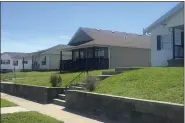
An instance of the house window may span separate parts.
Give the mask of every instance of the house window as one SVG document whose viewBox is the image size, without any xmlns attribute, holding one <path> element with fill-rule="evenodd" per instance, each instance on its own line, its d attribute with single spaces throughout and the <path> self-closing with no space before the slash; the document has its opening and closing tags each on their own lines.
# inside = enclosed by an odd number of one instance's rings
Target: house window
<svg viewBox="0 0 185 123">
<path fill-rule="evenodd" d="M 28 64 L 28 61 L 23 61 L 23 64 Z"/>
<path fill-rule="evenodd" d="M 93 53 L 92 49 L 90 49 L 86 51 L 86 54 L 87 58 L 93 58 Z"/>
<path fill-rule="evenodd" d="M 80 58 L 83 59 L 84 59 L 84 52 L 82 51 L 80 51 Z"/>
<path fill-rule="evenodd" d="M 42 61 L 42 65 L 46 65 L 46 61 Z"/>
<path fill-rule="evenodd" d="M 161 38 L 161 48 L 164 49 L 171 49 L 172 48 L 172 44 L 171 37 L 170 35 L 162 35 Z"/>
<path fill-rule="evenodd" d="M 98 48 L 100 49 L 96 49 L 95 52 L 95 56 L 96 58 L 100 58 L 104 57 L 104 49 Z"/>
<path fill-rule="evenodd" d="M 18 66 L 18 60 L 13 60 L 13 64 L 14 66 Z"/>
<path fill-rule="evenodd" d="M 73 59 L 76 60 L 79 58 L 79 51 L 77 49 L 75 52 L 74 50 Z"/>
<path fill-rule="evenodd" d="M 1 60 L 1 64 L 10 64 L 10 60 Z"/>
<path fill-rule="evenodd" d="M 42 65 L 46 65 L 46 57 L 45 55 L 43 62 L 42 60 Z"/>
</svg>

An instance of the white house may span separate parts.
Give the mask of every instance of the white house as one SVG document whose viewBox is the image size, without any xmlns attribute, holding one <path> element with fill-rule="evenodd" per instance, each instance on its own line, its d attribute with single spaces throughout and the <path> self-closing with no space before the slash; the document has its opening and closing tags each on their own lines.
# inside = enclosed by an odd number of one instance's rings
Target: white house
<svg viewBox="0 0 185 123">
<path fill-rule="evenodd" d="M 15 71 L 20 71 L 24 68 L 25 69 L 30 69 L 31 60 L 24 60 L 24 64 L 22 63 L 23 61 L 23 57 L 27 55 L 27 53 L 23 53 L 11 52 L 5 52 L 1 54 L 1 71 L 2 71 L 6 72 L 11 71 L 15 69 Z"/>
<path fill-rule="evenodd" d="M 167 66 L 169 62 L 169 61 L 173 60 L 174 61 L 180 61 L 175 59 L 183 59 L 181 60 L 183 63 L 184 55 L 184 2 L 181 2 L 153 23 L 150 26 L 143 30 L 143 33 L 151 35 L 152 44 L 151 55 L 151 62 L 152 66 Z"/>
<path fill-rule="evenodd" d="M 60 44 L 58 45 L 57 45 L 48 49 L 43 50 L 29 54 L 26 58 L 25 56 L 25 60 L 32 59 L 32 70 L 59 70 L 60 66 L 60 52 L 62 48 L 70 47 L 68 45 L 64 45 Z M 65 60 L 71 59 L 72 55 L 71 54 L 73 53 L 69 52 L 63 52 L 63 55 L 62 59 Z"/>
</svg>

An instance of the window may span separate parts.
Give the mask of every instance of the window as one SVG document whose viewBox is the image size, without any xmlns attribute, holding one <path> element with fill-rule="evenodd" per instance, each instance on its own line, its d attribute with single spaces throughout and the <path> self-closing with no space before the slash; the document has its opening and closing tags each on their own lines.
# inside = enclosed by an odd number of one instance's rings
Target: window
<svg viewBox="0 0 185 123">
<path fill-rule="evenodd" d="M 10 60 L 1 60 L 1 64 L 10 64 Z"/>
<path fill-rule="evenodd" d="M 169 35 L 164 35 L 162 36 L 161 37 L 161 44 L 162 42 L 161 47 L 163 49 L 171 49 L 172 47 L 172 43 L 171 36 Z"/>
<path fill-rule="evenodd" d="M 14 66 L 18 66 L 18 60 L 14 60 L 13 63 Z"/>
<path fill-rule="evenodd" d="M 28 61 L 23 61 L 23 64 L 28 64 Z"/>
<path fill-rule="evenodd" d="M 95 52 L 95 57 L 99 58 L 104 57 L 104 49 L 96 49 Z"/>
<path fill-rule="evenodd" d="M 84 57 L 84 52 L 82 51 L 80 51 L 80 58 L 83 59 Z"/>
<path fill-rule="evenodd" d="M 46 61 L 42 61 L 42 65 L 46 65 Z"/>
<path fill-rule="evenodd" d="M 45 56 L 43 61 L 41 63 L 42 65 L 46 65 L 46 56 Z"/>
<path fill-rule="evenodd" d="M 73 52 L 73 59 L 76 60 L 79 58 L 79 51 L 77 50 Z"/>
</svg>

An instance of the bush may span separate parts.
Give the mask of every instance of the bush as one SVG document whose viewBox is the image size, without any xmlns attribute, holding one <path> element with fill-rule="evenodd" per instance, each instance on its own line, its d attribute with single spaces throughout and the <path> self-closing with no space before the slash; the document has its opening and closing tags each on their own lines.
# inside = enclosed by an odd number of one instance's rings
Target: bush
<svg viewBox="0 0 185 123">
<path fill-rule="evenodd" d="M 94 91 L 96 87 L 96 83 L 97 79 L 96 76 L 90 76 L 88 75 L 85 79 L 86 87 L 88 91 Z"/>
<path fill-rule="evenodd" d="M 62 81 L 61 76 L 56 73 L 55 73 L 51 75 L 50 78 L 50 82 L 53 88 L 54 87 L 60 86 Z"/>
</svg>

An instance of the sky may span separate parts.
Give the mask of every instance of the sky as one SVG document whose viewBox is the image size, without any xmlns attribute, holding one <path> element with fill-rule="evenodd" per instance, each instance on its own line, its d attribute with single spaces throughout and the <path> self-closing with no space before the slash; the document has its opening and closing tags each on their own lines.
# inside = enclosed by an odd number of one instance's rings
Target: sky
<svg viewBox="0 0 185 123">
<path fill-rule="evenodd" d="M 33 52 L 51 47 L 60 44 L 67 44 L 79 27 L 85 27 L 101 29 L 117 31 L 135 33 L 142 34 L 142 30 L 147 27 L 164 14 L 176 5 L 179 2 L 1 2 L 1 52 Z"/>
</svg>

